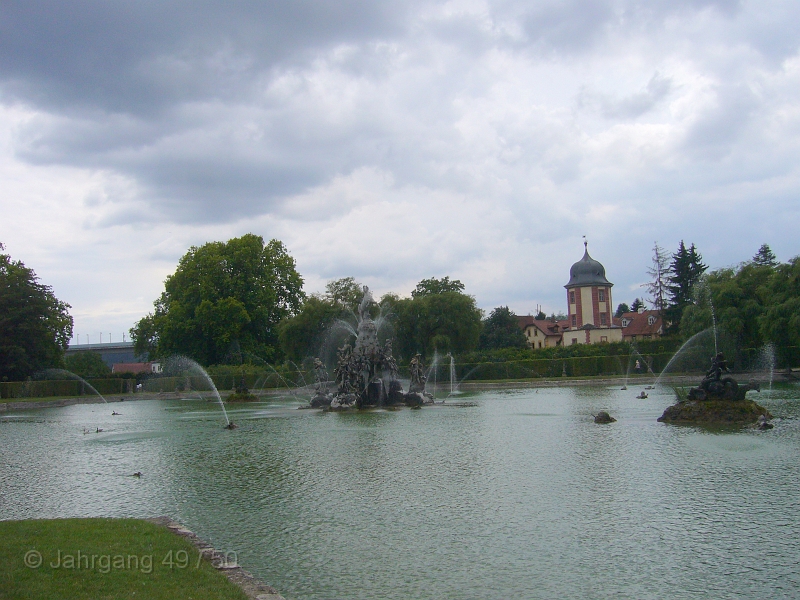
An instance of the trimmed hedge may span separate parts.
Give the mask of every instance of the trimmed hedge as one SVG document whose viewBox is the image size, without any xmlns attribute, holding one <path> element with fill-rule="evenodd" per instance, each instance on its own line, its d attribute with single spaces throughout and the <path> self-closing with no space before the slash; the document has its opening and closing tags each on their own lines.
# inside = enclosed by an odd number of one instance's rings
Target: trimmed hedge
<svg viewBox="0 0 800 600">
<path fill-rule="evenodd" d="M 458 381 L 471 380 L 500 380 L 567 377 L 622 376 L 633 372 L 632 366 L 637 358 L 641 359 L 643 372 L 648 371 L 646 364 L 656 373 L 661 373 L 674 356 L 674 351 L 647 354 L 641 344 L 636 355 L 618 354 L 553 358 L 524 358 L 513 360 L 455 362 L 455 376 Z M 0 398 L 7 399 L 13 398 L 93 395 L 90 385 L 103 395 L 128 393 L 134 391 L 135 379 L 112 377 L 90 380 L 86 383 L 78 380 L 42 380 L 18 382 L 0 382 Z M 208 369 L 211 378 L 218 390 L 233 390 L 240 384 L 243 374 L 246 386 L 251 390 L 271 389 L 314 384 L 314 371 L 295 367 L 281 366 L 269 371 L 250 365 L 244 367 L 213 366 Z M 207 391 L 211 389 L 206 379 L 200 376 L 152 376 L 142 381 L 143 390 L 148 392 Z M 765 349 L 741 349 L 736 362 L 730 361 L 735 371 L 755 371 L 767 368 Z M 775 348 L 775 369 L 781 369 L 800 365 L 800 347 Z M 691 367 L 681 366 L 681 372 L 702 373 L 707 366 L 704 357 L 698 357 Z M 449 380 L 449 365 L 443 361 L 437 366 L 437 374 L 429 377 L 430 382 L 436 376 L 439 382 Z M 408 378 L 408 365 L 400 365 L 400 377 Z M 660 340 L 653 340 L 650 347 L 661 349 Z M 332 371 L 328 376 L 333 379 Z"/>
<path fill-rule="evenodd" d="M 459 381 L 468 380 L 492 380 L 566 377 L 625 376 L 628 372 L 628 356 L 587 356 L 564 358 L 519 360 L 498 362 L 460 363 L 455 364 L 456 376 Z M 658 373 L 665 367 L 674 354 L 666 353 L 643 357 L 652 370 Z M 642 364 L 643 373 L 646 369 L 646 365 Z"/>
<path fill-rule="evenodd" d="M 28 398 L 33 397 L 70 396 L 93 395 L 92 387 L 100 394 L 121 394 L 133 391 L 134 380 L 115 378 L 113 379 L 94 379 L 85 383 L 79 380 L 40 380 L 17 382 L 0 382 L 0 398 L 6 399 L 11 398 Z"/>
</svg>

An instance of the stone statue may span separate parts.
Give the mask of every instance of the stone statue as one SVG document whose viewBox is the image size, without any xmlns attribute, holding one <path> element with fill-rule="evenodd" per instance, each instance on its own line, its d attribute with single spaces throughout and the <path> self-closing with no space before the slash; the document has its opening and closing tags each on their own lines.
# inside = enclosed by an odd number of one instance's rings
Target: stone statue
<svg viewBox="0 0 800 600">
<path fill-rule="evenodd" d="M 686 399 L 691 400 L 744 400 L 747 391 L 761 389 L 756 382 L 750 382 L 746 385 L 740 386 L 733 377 L 722 375 L 730 373 L 724 354 L 719 352 L 712 359 L 710 368 L 698 387 L 690 389 Z"/>
<path fill-rule="evenodd" d="M 383 368 L 390 376 L 392 380 L 396 379 L 398 374 L 398 367 L 392 353 L 392 345 L 391 340 L 387 340 L 382 351 L 381 356 Z"/>
<path fill-rule="evenodd" d="M 352 349 L 349 344 L 346 344 L 338 350 L 337 357 L 337 366 L 335 371 L 338 388 L 339 393 L 350 393 L 354 390 L 353 381 Z"/>
<path fill-rule="evenodd" d="M 315 358 L 314 361 L 315 379 L 316 383 L 315 388 L 318 392 L 327 393 L 328 375 L 326 367 L 319 358 Z"/>
<path fill-rule="evenodd" d="M 726 373 L 731 373 L 727 366 L 727 363 L 722 352 L 718 352 L 716 356 L 712 358 L 711 367 L 706 373 L 704 381 L 720 381 L 723 372 Z"/>
<path fill-rule="evenodd" d="M 424 371 L 424 367 L 421 356 L 418 352 L 412 359 L 410 363 L 410 372 L 411 380 L 409 390 L 411 392 L 423 392 L 425 388 L 426 378 Z"/>
<path fill-rule="evenodd" d="M 328 383 L 328 373 L 324 363 L 318 358 L 314 358 L 315 384 L 315 395 L 311 402 L 311 406 L 317 408 L 329 406 L 333 400 L 332 396 L 328 393 L 327 387 Z"/>
</svg>

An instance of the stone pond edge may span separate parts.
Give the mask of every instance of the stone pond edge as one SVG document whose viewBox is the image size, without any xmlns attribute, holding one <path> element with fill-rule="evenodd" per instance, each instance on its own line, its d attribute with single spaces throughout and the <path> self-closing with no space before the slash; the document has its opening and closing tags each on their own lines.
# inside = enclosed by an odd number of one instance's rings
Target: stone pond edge
<svg viewBox="0 0 800 600">
<path fill-rule="evenodd" d="M 241 589 L 250 600 L 285 600 L 275 589 L 258 579 L 238 565 L 231 565 L 227 563 L 226 556 L 216 550 L 209 544 L 181 524 L 166 516 L 144 519 L 151 523 L 165 527 L 174 534 L 179 536 L 190 542 L 206 560 L 210 562 L 215 569 L 224 574 L 229 581 Z"/>
</svg>

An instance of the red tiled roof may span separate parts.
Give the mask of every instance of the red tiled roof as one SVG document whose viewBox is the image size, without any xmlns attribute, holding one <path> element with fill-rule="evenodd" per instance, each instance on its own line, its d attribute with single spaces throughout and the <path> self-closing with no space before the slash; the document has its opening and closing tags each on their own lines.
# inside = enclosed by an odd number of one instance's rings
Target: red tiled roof
<svg viewBox="0 0 800 600">
<path fill-rule="evenodd" d="M 628 325 L 623 328 L 623 337 L 640 336 L 657 336 L 663 334 L 663 321 L 658 311 L 652 310 L 646 310 L 640 313 L 636 312 L 631 312 L 623 313 L 619 320 L 619 324 L 622 325 L 622 320 L 628 321 Z M 653 315 L 656 318 L 652 325 L 648 323 L 648 318 Z"/>
<path fill-rule="evenodd" d="M 517 316 L 518 322 L 520 326 L 523 330 L 532 325 L 536 327 L 547 336 L 560 336 L 567 325 L 568 321 L 564 320 L 554 322 L 548 319 L 543 320 L 539 320 L 530 315 L 525 316 Z"/>
</svg>

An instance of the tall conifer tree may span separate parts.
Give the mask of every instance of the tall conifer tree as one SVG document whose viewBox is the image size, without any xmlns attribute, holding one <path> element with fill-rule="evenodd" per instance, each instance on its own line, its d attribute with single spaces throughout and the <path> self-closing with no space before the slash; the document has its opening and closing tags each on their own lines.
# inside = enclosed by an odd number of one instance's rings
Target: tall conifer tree
<svg viewBox="0 0 800 600">
<path fill-rule="evenodd" d="M 698 252 L 693 242 L 687 250 L 683 239 L 676 253 L 673 254 L 669 270 L 668 282 L 669 304 L 665 312 L 665 316 L 668 323 L 668 331 L 673 332 L 678 330 L 684 309 L 693 302 L 693 289 L 708 267 L 702 261 L 702 257 Z"/>
<path fill-rule="evenodd" d="M 759 266 L 763 266 L 774 267 L 778 265 L 777 259 L 768 244 L 765 243 L 761 245 L 759 250 L 752 260 L 753 263 Z"/>
</svg>

